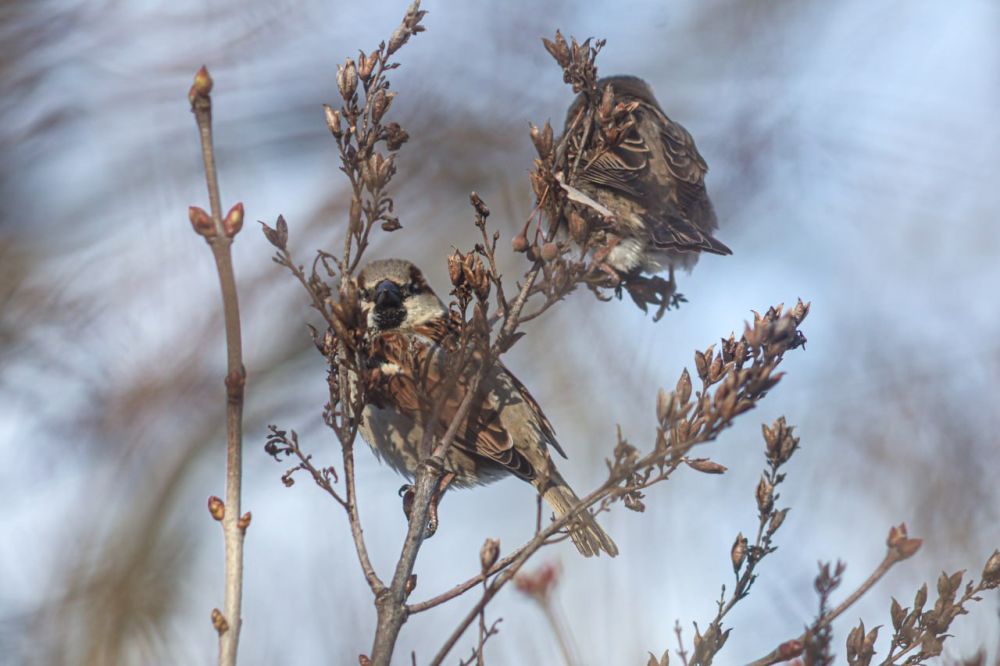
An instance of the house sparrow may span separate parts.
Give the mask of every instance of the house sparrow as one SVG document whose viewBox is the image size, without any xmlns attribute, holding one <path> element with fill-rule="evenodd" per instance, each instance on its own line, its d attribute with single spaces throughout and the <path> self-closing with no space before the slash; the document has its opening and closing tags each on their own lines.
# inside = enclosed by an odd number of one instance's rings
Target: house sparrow
<svg viewBox="0 0 1000 666">
<path fill-rule="evenodd" d="M 647 82 L 633 76 L 612 76 L 597 81 L 599 100 L 588 101 L 586 93 L 579 94 L 567 113 L 564 135 L 568 137 L 562 176 L 564 182 L 598 204 L 573 206 L 573 210 L 587 219 L 583 226 L 601 235 L 596 239 L 600 247 L 593 254 L 597 266 L 609 276 L 613 286 L 625 285 L 643 308 L 642 298 L 655 296 L 647 291 L 656 286 L 673 285 L 673 268 L 692 269 L 701 251 L 728 256 L 732 250 L 711 235 L 718 223 L 703 182 L 707 168 L 688 131 L 665 115 Z M 642 278 L 643 274 L 654 274 L 666 269 L 670 274 L 669 284 L 661 278 Z M 585 121 L 588 109 L 594 109 L 589 127 Z M 570 219 L 571 235 L 578 236 Z"/>
<path fill-rule="evenodd" d="M 476 370 L 474 363 L 467 363 L 451 386 L 445 384 L 450 360 L 459 355 L 457 326 L 444 304 L 435 295 L 416 266 L 402 259 L 372 261 L 358 273 L 356 280 L 366 331 L 370 375 L 366 384 L 368 401 L 359 430 L 379 458 L 408 478 L 412 478 L 419 463 L 419 446 L 429 421 L 435 438 L 443 437 Z M 549 446 L 565 457 L 548 420 L 524 386 L 500 363 L 495 363 L 482 380 L 476 400 L 447 453 L 437 499 L 447 486 L 466 487 L 488 483 L 510 474 L 532 484 L 558 517 L 565 514 L 579 499 L 556 469 L 549 455 Z M 569 527 L 570 537 L 582 555 L 591 556 L 603 551 L 614 557 L 619 550 L 589 512 L 583 510 Z M 430 530 L 436 529 L 436 500 L 431 521 Z M 431 415 L 436 403 L 441 402 L 440 413 Z"/>
</svg>

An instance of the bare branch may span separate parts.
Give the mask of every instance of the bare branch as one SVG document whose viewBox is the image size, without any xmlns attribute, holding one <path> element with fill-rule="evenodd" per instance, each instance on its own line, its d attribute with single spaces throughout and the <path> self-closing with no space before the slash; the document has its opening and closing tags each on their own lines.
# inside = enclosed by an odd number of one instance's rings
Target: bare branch
<svg viewBox="0 0 1000 666">
<path fill-rule="evenodd" d="M 204 211 L 192 208 L 190 215 L 195 231 L 204 237 L 212 249 L 221 286 L 227 346 L 226 405 L 227 443 L 225 504 L 221 512 L 225 546 L 225 568 L 224 611 L 213 610 L 212 621 L 219 635 L 218 663 L 222 666 L 235 666 L 242 619 L 241 614 L 243 575 L 243 543 L 246 530 L 250 522 L 250 513 L 241 514 L 242 450 L 242 420 L 245 374 L 242 359 L 241 334 L 238 301 L 231 254 L 231 244 L 243 223 L 243 205 L 238 203 L 223 218 L 215 163 L 211 120 L 211 97 L 212 79 L 203 66 L 196 75 L 189 96 L 199 131 L 211 212 L 211 225 L 206 223 Z"/>
</svg>

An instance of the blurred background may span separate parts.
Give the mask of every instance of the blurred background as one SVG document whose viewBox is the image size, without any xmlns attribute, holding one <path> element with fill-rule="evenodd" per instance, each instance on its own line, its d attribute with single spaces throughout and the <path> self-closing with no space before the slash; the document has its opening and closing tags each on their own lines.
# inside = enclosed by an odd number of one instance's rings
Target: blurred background
<svg viewBox="0 0 1000 666">
<path fill-rule="evenodd" d="M 732 258 L 707 257 L 679 285 L 690 302 L 655 324 L 627 301 L 599 304 L 584 291 L 536 322 L 506 360 L 546 409 L 570 457 L 560 468 L 579 491 L 601 481 L 618 422 L 633 444 L 651 443 L 656 392 L 693 364 L 692 352 L 741 329 L 752 308 L 811 300 L 807 351 L 788 355 L 781 385 L 706 453 L 730 468 L 721 478 L 685 471 L 649 493 L 645 515 L 618 509 L 602 521 L 622 549 L 618 560 L 583 560 L 565 543 L 540 556 L 562 563 L 557 599 L 586 664 L 627 664 L 674 646 L 673 625 L 708 624 L 722 584 L 732 584 L 729 545 L 757 525 L 753 491 L 764 463 L 760 424 L 785 414 L 803 440 L 778 503 L 793 508 L 751 594 L 728 618 L 733 631 L 719 663 L 744 663 L 798 633 L 814 615 L 816 561 L 847 561 L 843 598 L 882 558 L 888 527 L 903 520 L 927 545 L 835 624 L 837 653 L 853 623 L 887 624 L 890 595 L 908 605 L 916 588 L 945 570 L 978 572 L 1000 540 L 999 432 L 1000 328 L 997 214 L 1000 209 L 1000 5 L 991 1 L 704 1 L 588 3 L 508 1 L 503 3 L 427 2 L 427 29 L 400 51 L 392 115 L 413 137 L 401 152 L 393 191 L 404 230 L 377 238 L 370 257 L 404 255 L 422 265 L 440 294 L 447 291 L 446 255 L 476 240 L 467 193 L 476 189 L 493 209 L 508 276 L 526 268 L 507 243 L 530 211 L 528 121 L 560 123 L 572 96 L 538 38 L 554 33 L 607 38 L 601 73 L 634 73 L 651 81 L 666 112 L 690 130 L 711 168 L 707 181 Z M 303 445 L 324 465 L 340 460 L 335 438 L 321 425 L 325 367 L 304 326 L 313 316 L 299 287 L 273 264 L 255 221 L 287 216 L 293 252 L 306 262 L 317 247 L 335 249 L 346 219 L 344 184 L 320 104 L 336 101 L 335 64 L 387 38 L 404 14 L 405 2 L 178 0 L 139 3 L 9 0 L 0 7 L 0 543 L 0 661 L 13 664 L 193 664 L 213 661 L 217 644 L 208 613 L 222 602 L 222 537 L 204 502 L 224 490 L 224 351 L 217 280 L 210 253 L 190 229 L 185 207 L 207 204 L 195 128 L 185 95 L 196 68 L 207 63 L 214 77 L 216 143 L 224 206 L 243 200 L 249 221 L 235 245 L 248 373 L 244 506 L 254 513 L 248 536 L 241 659 L 244 664 L 349 664 L 369 648 L 375 617 L 340 508 L 304 478 L 289 490 L 263 447 L 268 422 L 299 431 Z M 478 547 L 490 535 L 512 550 L 534 529 L 534 492 L 511 479 L 474 492 L 453 493 L 442 505 L 442 528 L 420 553 L 418 600 L 478 572 Z M 405 534 L 394 474 L 358 448 L 360 504 L 375 565 L 387 575 Z M 490 608 L 502 631 L 486 648 L 491 663 L 554 663 L 559 653 L 536 605 L 509 589 Z M 998 646 L 1000 598 L 993 592 L 953 625 L 945 653 L 956 658 Z M 473 601 L 472 596 L 410 619 L 396 656 L 428 659 Z M 453 656 L 468 655 L 471 632 Z"/>
</svg>

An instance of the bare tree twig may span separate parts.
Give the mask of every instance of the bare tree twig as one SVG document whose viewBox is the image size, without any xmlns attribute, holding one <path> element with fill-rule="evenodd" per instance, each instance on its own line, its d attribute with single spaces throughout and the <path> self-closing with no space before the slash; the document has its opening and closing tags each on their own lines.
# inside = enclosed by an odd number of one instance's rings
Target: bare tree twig
<svg viewBox="0 0 1000 666">
<path fill-rule="evenodd" d="M 222 523 L 225 545 L 225 570 L 224 611 L 213 610 L 212 621 L 219 635 L 218 663 L 222 666 L 235 666 L 242 620 L 241 611 L 243 580 L 243 543 L 246 530 L 250 522 L 250 513 L 241 514 L 242 448 L 242 420 L 245 372 L 242 360 L 241 333 L 237 294 L 231 254 L 231 244 L 243 223 L 243 205 L 237 203 L 223 219 L 214 154 L 211 118 L 211 97 L 212 80 L 203 66 L 196 75 L 189 96 L 199 131 L 211 212 L 210 221 L 202 210 L 192 207 L 189 212 L 195 231 L 202 235 L 210 245 L 215 260 L 222 293 L 227 349 L 227 374 L 225 380 L 227 391 L 227 455 L 225 504 L 210 501 L 210 510 Z"/>
</svg>

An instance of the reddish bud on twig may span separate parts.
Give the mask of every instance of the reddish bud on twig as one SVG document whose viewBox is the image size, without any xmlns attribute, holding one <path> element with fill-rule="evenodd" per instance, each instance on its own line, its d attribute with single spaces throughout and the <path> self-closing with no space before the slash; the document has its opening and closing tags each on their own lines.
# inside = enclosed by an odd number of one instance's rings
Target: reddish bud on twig
<svg viewBox="0 0 1000 666">
<path fill-rule="evenodd" d="M 202 96 L 206 96 L 209 95 L 213 87 L 214 83 L 205 65 L 203 65 L 196 73 L 193 84 L 198 94 Z"/>
<path fill-rule="evenodd" d="M 223 521 L 225 514 L 225 503 L 218 497 L 213 495 L 208 498 L 208 503 L 207 503 L 209 512 L 216 521 Z"/>
<path fill-rule="evenodd" d="M 371 666 L 371 660 L 367 655 L 363 654 L 359 654 L 359 666 Z"/>
<path fill-rule="evenodd" d="M 211 614 L 211 621 L 213 626 L 219 635 L 221 635 L 226 632 L 229 628 L 228 622 L 220 610 L 214 607 Z"/>
<path fill-rule="evenodd" d="M 491 538 L 487 538 L 482 545 L 480 552 L 480 559 L 482 572 L 485 573 L 495 564 L 499 556 L 500 548 L 500 542 Z"/>
<path fill-rule="evenodd" d="M 244 207 L 241 201 L 230 209 L 223 221 L 223 228 L 225 235 L 229 238 L 233 238 L 242 229 L 244 217 Z"/>
<path fill-rule="evenodd" d="M 407 598 L 416 588 L 418 579 L 416 574 L 411 574 L 407 579 L 404 585 L 404 593 Z"/>
<path fill-rule="evenodd" d="M 204 210 L 196 206 L 189 206 L 189 219 L 195 232 L 207 239 L 216 236 L 216 228 L 209 214 Z"/>
<path fill-rule="evenodd" d="M 251 512 L 248 511 L 241 516 L 237 521 L 237 525 L 241 532 L 245 533 L 251 522 L 252 516 Z"/>
<path fill-rule="evenodd" d="M 208 72 L 207 68 L 203 65 L 196 74 L 192 85 L 189 90 L 188 99 L 192 106 L 198 98 L 208 99 L 213 86 L 213 81 Z"/>
</svg>

